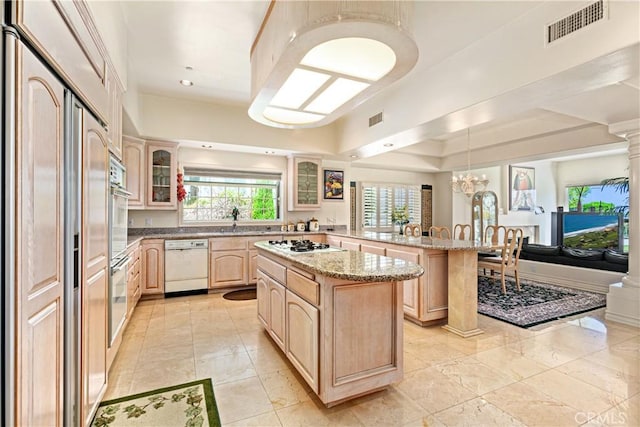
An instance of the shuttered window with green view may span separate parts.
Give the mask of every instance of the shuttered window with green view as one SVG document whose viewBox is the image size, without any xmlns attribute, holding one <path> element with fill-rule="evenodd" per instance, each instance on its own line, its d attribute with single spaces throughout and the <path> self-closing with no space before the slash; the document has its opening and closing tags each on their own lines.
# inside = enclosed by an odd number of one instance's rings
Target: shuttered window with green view
<svg viewBox="0 0 640 427">
<path fill-rule="evenodd" d="M 233 209 L 238 208 L 238 221 L 272 221 L 280 219 L 281 174 L 259 173 L 240 171 L 212 170 L 193 168 L 185 168 L 184 177 L 184 185 L 186 192 L 185 200 L 181 204 L 182 223 L 211 223 L 229 221 L 233 219 Z"/>
<path fill-rule="evenodd" d="M 421 197 L 420 186 L 416 185 L 399 185 L 375 183 L 364 183 L 362 186 L 362 226 L 363 230 L 384 232 L 393 230 L 394 223 L 405 222 L 420 223 L 421 219 Z"/>
</svg>

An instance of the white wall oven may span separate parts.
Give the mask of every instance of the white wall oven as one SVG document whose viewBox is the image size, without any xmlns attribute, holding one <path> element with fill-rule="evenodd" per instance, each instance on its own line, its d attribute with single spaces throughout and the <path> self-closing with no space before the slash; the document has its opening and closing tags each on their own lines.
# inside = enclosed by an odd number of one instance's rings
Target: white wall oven
<svg viewBox="0 0 640 427">
<path fill-rule="evenodd" d="M 111 345 L 119 330 L 124 322 L 127 308 L 127 267 L 130 259 L 126 254 L 128 218 L 127 214 L 129 193 L 125 190 L 124 185 L 126 181 L 124 166 L 112 155 L 110 163 L 110 188 L 109 211 L 109 235 L 110 265 L 109 300 L 109 345 Z"/>
</svg>

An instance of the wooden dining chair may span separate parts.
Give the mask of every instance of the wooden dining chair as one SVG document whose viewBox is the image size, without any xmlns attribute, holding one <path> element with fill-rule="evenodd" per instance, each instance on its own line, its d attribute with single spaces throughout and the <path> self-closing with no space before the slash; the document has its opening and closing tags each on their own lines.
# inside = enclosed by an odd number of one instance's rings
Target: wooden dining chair
<svg viewBox="0 0 640 427">
<path fill-rule="evenodd" d="M 517 290 L 521 291 L 518 270 L 518 263 L 523 241 L 523 230 L 520 228 L 505 228 L 502 240 L 499 241 L 500 251 L 500 256 L 482 258 L 478 260 L 479 275 L 494 278 L 496 272 L 500 272 L 502 291 L 506 295 L 505 274 L 512 272 L 515 278 Z M 501 235 L 497 231 L 494 235 Z"/>
<path fill-rule="evenodd" d="M 484 237 L 483 242 L 490 245 L 494 249 L 499 250 L 503 246 L 503 242 L 506 235 L 507 230 L 505 226 L 493 225 L 487 225 L 484 231 Z"/>
<path fill-rule="evenodd" d="M 435 238 L 446 239 L 451 239 L 451 233 L 448 227 L 444 226 L 439 227 L 437 226 L 431 226 L 429 229 L 429 237 Z"/>
<path fill-rule="evenodd" d="M 471 225 L 469 224 L 456 224 L 454 227 L 453 235 L 454 239 L 461 240 L 470 240 L 471 238 Z"/>
</svg>

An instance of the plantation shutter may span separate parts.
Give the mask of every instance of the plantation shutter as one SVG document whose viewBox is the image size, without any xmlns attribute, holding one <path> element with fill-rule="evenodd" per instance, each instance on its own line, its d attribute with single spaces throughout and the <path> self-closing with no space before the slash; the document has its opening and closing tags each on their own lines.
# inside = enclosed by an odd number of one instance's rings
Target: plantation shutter
<svg viewBox="0 0 640 427">
<path fill-rule="evenodd" d="M 421 194 L 419 186 L 370 183 L 362 183 L 362 207 L 363 229 L 375 231 L 391 231 L 393 228 L 392 213 L 394 209 L 406 207 L 410 218 L 411 222 L 420 222 L 421 214 Z"/>
</svg>

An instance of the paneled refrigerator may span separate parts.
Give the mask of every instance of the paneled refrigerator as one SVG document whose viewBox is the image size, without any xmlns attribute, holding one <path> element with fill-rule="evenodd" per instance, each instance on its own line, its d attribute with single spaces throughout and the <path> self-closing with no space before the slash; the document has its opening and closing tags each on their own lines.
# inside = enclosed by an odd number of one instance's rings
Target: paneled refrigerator
<svg viewBox="0 0 640 427">
<path fill-rule="evenodd" d="M 87 425 L 106 389 L 107 304 L 109 271 L 107 219 L 108 193 L 108 149 L 104 127 L 38 54 L 22 41 L 18 30 L 8 26 L 3 29 L 3 83 L 2 210 L 2 260 L 3 356 L 2 425 L 31 425 L 64 426 Z"/>
</svg>

